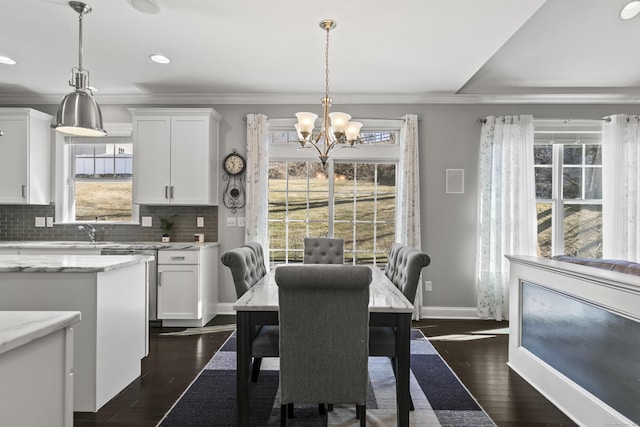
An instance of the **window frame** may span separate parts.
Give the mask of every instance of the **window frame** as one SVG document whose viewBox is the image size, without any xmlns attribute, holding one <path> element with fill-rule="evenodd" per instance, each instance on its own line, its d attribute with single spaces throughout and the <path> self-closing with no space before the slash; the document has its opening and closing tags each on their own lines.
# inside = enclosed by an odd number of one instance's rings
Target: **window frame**
<svg viewBox="0 0 640 427">
<path fill-rule="evenodd" d="M 138 204 L 132 203 L 132 218 L 130 222 L 120 221 L 79 221 L 75 219 L 75 192 L 73 175 L 74 173 L 74 162 L 72 144 L 73 139 L 77 140 L 86 139 L 66 136 L 56 132 L 55 151 L 53 170 L 55 175 L 55 188 L 54 192 L 55 196 L 55 222 L 58 224 L 72 224 L 81 223 L 102 224 L 137 225 L 140 223 L 139 208 Z M 105 123 L 104 127 L 107 131 L 108 137 L 95 138 L 90 141 L 96 144 L 111 144 L 115 142 L 109 142 L 109 137 L 116 137 L 122 139 L 129 139 L 133 145 L 132 128 L 132 123 Z M 132 176 L 132 180 L 135 180 L 135 176 Z"/>
<path fill-rule="evenodd" d="M 365 133 L 378 132 L 392 132 L 397 135 L 396 144 L 359 144 L 351 148 L 339 148 L 332 151 L 326 167 L 327 176 L 334 176 L 336 163 L 367 164 L 394 164 L 397 172 L 400 158 L 400 147 L 399 140 L 402 123 L 402 119 L 366 119 L 360 120 L 363 124 L 361 131 Z M 286 143 L 269 143 L 269 162 L 319 162 L 316 149 L 311 148 L 301 149 L 296 139 Z M 335 211 L 335 183 L 333 179 L 328 179 L 328 215 L 330 219 L 328 226 L 328 237 L 334 237 Z M 268 120 L 268 132 L 279 131 L 286 131 L 295 136 L 294 126 L 297 119 L 289 118 Z M 289 263 L 289 252 L 297 251 L 288 247 L 285 250 L 285 261 Z M 374 241 L 374 262 L 375 266 L 375 253 L 376 241 Z M 397 211 L 398 207 L 397 197 L 394 209 Z M 356 247 L 350 253 L 357 253 Z M 308 221 L 307 222 L 307 235 L 309 230 Z M 397 175 L 396 177 L 396 190 L 397 188 Z M 394 224 L 394 233 L 396 233 Z"/>
<path fill-rule="evenodd" d="M 536 209 L 539 204 L 550 204 L 552 209 L 551 242 L 551 256 L 563 255 L 565 251 L 564 211 L 567 205 L 602 205 L 602 199 L 565 199 L 563 192 L 563 173 L 565 167 L 580 167 L 583 171 L 581 178 L 584 182 L 586 168 L 602 168 L 602 162 L 598 165 L 586 165 L 583 152 L 582 164 L 578 165 L 564 165 L 564 147 L 572 145 L 581 146 L 592 145 L 602 145 L 602 120 L 534 120 L 534 145 L 552 145 L 552 163 L 549 167 L 552 171 L 552 194 L 551 199 L 536 199 Z M 536 138 L 536 134 L 549 134 L 548 139 Z M 577 139 L 572 135 L 580 134 L 585 140 Z M 583 184 L 581 189 L 583 196 L 586 189 Z M 534 164 L 534 169 L 544 166 Z M 536 230 L 536 241 L 539 233 Z M 594 139 L 594 135 L 600 135 Z"/>
</svg>

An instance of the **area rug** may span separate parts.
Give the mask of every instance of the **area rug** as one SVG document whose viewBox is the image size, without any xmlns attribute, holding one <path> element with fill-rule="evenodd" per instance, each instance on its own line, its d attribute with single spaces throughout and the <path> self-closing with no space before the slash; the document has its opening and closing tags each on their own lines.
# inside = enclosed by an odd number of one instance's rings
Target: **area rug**
<svg viewBox="0 0 640 427">
<path fill-rule="evenodd" d="M 427 426 L 476 427 L 496 426 L 425 337 L 420 330 L 411 330 L 411 373 L 410 392 L 416 409 L 410 413 L 410 425 L 415 426 Z M 208 426 L 237 426 L 236 383 L 236 337 L 234 333 L 208 363 L 198 376 L 159 423 L 160 427 Z M 367 406 L 367 426 L 396 426 L 395 378 L 388 358 L 372 357 L 368 360 L 370 381 Z M 279 426 L 280 420 L 278 358 L 264 358 L 258 382 L 250 384 L 250 425 L 255 426 Z M 295 405 L 295 418 L 287 420 L 289 426 L 356 426 L 360 423 L 355 417 L 355 405 L 335 405 L 333 411 L 323 415 L 319 414 L 317 405 Z"/>
</svg>

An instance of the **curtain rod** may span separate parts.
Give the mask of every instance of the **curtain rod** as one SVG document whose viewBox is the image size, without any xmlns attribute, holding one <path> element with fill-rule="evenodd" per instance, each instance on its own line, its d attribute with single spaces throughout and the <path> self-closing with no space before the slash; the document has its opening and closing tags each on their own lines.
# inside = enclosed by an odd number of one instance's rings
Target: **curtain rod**
<svg viewBox="0 0 640 427">
<path fill-rule="evenodd" d="M 532 122 L 540 121 L 553 122 L 564 123 L 568 124 L 573 123 L 575 119 L 570 119 L 572 118 L 566 119 L 538 119 L 534 118 Z M 604 117 L 606 118 L 598 119 L 577 119 L 577 121 L 589 121 L 596 122 L 601 121 L 610 122 L 612 118 L 608 117 Z M 483 117 L 485 118 L 477 118 L 476 121 L 478 123 L 482 123 L 482 124 L 486 123 L 487 119 L 487 117 Z"/>
<path fill-rule="evenodd" d="M 361 120 L 403 120 L 403 117 L 397 118 L 391 118 L 367 117 L 365 118 L 361 118 Z M 268 117 L 268 119 L 276 120 L 291 119 L 295 120 L 295 117 Z M 243 122 L 247 120 L 247 114 L 244 114 L 242 118 Z M 418 122 L 422 122 L 422 118 L 418 116 Z"/>
</svg>

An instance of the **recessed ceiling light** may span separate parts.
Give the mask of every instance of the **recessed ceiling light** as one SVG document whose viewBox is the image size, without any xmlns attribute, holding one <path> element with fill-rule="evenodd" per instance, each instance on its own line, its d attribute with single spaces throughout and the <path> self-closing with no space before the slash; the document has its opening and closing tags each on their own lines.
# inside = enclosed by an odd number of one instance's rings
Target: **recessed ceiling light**
<svg viewBox="0 0 640 427">
<path fill-rule="evenodd" d="M 143 13 L 150 14 L 157 14 L 160 10 L 159 6 L 155 0 L 128 0 L 128 3 L 135 9 Z"/>
<path fill-rule="evenodd" d="M 167 64 L 171 62 L 169 58 L 163 55 L 159 54 L 151 54 L 149 58 L 154 62 L 161 64 Z"/>
<path fill-rule="evenodd" d="M 5 56 L 0 56 L 0 63 L 8 65 L 15 65 L 16 63 L 16 61 L 9 57 Z"/>
<path fill-rule="evenodd" d="M 632 1 L 628 3 L 622 8 L 622 9 L 620 13 L 620 18 L 624 20 L 628 20 L 633 18 L 640 13 L 640 1 Z"/>
</svg>

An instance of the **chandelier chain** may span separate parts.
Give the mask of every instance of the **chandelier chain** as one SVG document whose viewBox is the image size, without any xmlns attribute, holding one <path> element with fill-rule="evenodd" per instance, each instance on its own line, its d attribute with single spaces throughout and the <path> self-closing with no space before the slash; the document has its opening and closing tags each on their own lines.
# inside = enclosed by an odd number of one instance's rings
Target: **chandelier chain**
<svg viewBox="0 0 640 427">
<path fill-rule="evenodd" d="M 330 26 L 326 26 L 326 37 L 325 60 L 325 97 L 327 98 L 327 102 L 329 102 L 329 38 Z"/>
</svg>

